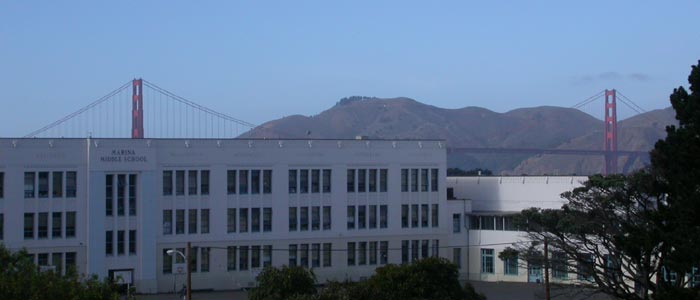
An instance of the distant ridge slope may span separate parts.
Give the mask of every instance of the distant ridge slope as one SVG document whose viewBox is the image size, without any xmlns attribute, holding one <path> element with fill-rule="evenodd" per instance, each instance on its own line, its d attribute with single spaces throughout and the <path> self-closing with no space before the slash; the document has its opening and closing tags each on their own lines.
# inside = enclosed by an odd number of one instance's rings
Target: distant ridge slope
<svg viewBox="0 0 700 300">
<path fill-rule="evenodd" d="M 267 122 L 255 128 L 244 136 L 256 138 L 330 138 L 347 139 L 360 135 L 372 138 L 395 139 L 445 139 L 449 147 L 543 148 L 598 149 L 602 148 L 602 121 L 576 109 L 547 106 L 515 109 L 502 114 L 482 108 L 470 106 L 457 109 L 446 109 L 424 104 L 412 99 L 403 97 L 385 99 L 355 96 L 342 99 L 331 108 L 313 116 L 294 115 Z M 449 155 L 448 166 L 469 169 L 478 167 L 491 169 L 497 174 L 587 174 L 599 172 L 602 162 L 598 165 L 595 158 L 585 158 L 574 156 L 560 158 L 548 155 L 533 157 L 526 155 L 508 156 L 483 154 L 479 155 Z M 620 149 L 648 151 L 663 134 L 663 128 L 674 120 L 671 108 L 649 112 L 620 122 Z"/>
</svg>

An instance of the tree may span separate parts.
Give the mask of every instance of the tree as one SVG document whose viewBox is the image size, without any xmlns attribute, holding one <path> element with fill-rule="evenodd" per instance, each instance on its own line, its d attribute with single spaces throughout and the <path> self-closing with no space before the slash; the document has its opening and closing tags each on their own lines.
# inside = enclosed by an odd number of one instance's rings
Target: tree
<svg viewBox="0 0 700 300">
<path fill-rule="evenodd" d="M 297 266 L 289 267 L 285 265 L 280 268 L 266 267 L 256 278 L 258 285 L 252 289 L 249 295 L 249 299 L 254 300 L 267 300 L 288 299 L 293 298 L 300 299 L 304 299 L 304 297 L 316 294 L 316 290 L 315 286 L 316 280 L 313 271 Z"/>
<path fill-rule="evenodd" d="M 69 270 L 67 275 L 63 276 L 52 271 L 40 272 L 26 251 L 12 252 L 0 244 L 0 299 L 6 300 L 61 299 L 89 300 L 118 299 L 118 287 L 108 280 L 100 281 L 95 276 L 87 278 L 80 278 L 76 273 Z"/>
</svg>

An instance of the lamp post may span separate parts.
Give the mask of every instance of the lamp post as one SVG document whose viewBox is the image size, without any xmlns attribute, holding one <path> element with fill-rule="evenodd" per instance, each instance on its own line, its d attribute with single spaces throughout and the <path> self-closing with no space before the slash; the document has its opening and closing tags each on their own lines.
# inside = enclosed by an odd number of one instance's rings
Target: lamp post
<svg viewBox="0 0 700 300">
<path fill-rule="evenodd" d="M 191 243 L 189 242 L 188 241 L 187 246 L 186 254 L 183 254 L 182 252 L 172 249 L 166 251 L 166 254 L 173 256 L 173 255 L 177 254 L 183 257 L 184 261 L 185 259 L 187 273 L 186 294 L 186 298 L 187 300 L 191 300 L 191 276 L 190 255 Z"/>
</svg>

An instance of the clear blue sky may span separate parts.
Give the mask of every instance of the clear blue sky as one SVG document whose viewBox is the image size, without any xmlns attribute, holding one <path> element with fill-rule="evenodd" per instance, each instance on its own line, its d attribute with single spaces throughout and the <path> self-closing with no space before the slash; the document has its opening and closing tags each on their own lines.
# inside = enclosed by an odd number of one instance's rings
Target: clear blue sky
<svg viewBox="0 0 700 300">
<path fill-rule="evenodd" d="M 686 85 L 691 63 L 695 65 L 700 57 L 700 1 L 530 1 L 57 1 L 0 1 L 0 100 L 2 104 L 0 136 L 20 136 L 72 112 L 135 77 L 144 78 L 191 100 L 255 124 L 293 114 L 314 115 L 332 106 L 340 98 L 352 95 L 387 97 L 405 96 L 439 107 L 452 108 L 479 106 L 500 112 L 520 107 L 551 105 L 568 107 L 605 88 L 616 88 L 647 110 L 668 106 L 668 96 L 674 87 Z M 602 104 L 587 110 L 601 111 Z"/>
</svg>

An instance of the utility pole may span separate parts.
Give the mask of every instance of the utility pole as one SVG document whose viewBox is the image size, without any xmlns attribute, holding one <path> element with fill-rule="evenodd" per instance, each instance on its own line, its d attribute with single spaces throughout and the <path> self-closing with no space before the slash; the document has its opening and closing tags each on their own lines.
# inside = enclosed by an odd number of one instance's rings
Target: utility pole
<svg viewBox="0 0 700 300">
<path fill-rule="evenodd" d="M 186 298 L 186 300 L 191 300 L 191 242 L 187 242 L 186 255 L 186 261 L 187 267 L 186 265 L 187 275 Z"/>
<path fill-rule="evenodd" d="M 548 248 L 548 242 L 546 238 L 544 240 L 544 274 L 545 296 L 545 300 L 550 300 L 550 293 L 549 274 L 549 269 Z"/>
</svg>

